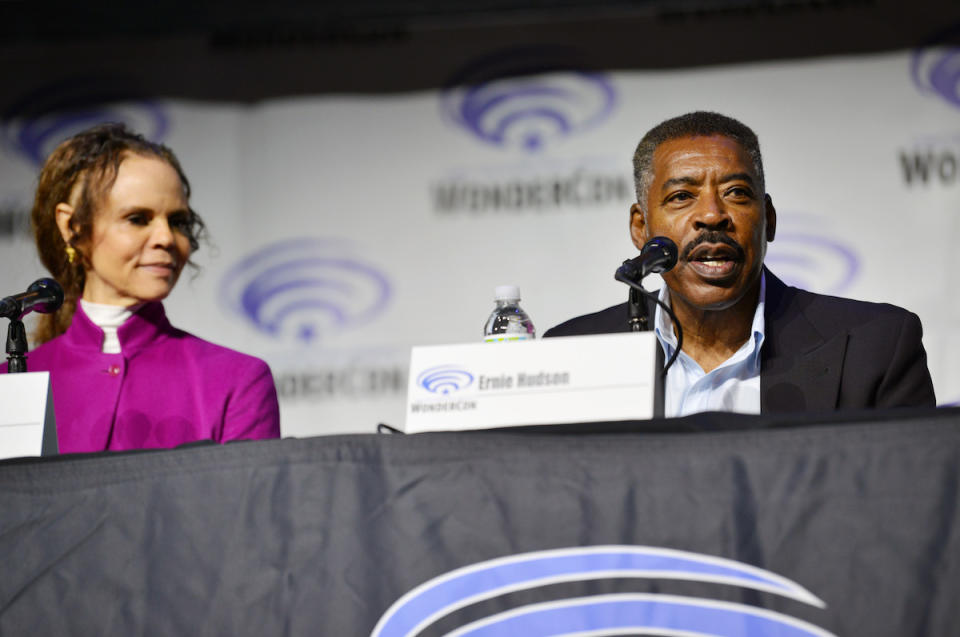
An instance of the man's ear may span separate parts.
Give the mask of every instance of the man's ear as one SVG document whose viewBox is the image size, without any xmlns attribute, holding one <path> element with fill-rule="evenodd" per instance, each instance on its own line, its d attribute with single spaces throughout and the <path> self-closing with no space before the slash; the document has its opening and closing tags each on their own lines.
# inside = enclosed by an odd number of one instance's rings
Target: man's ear
<svg viewBox="0 0 960 637">
<path fill-rule="evenodd" d="M 72 217 L 74 213 L 74 208 L 69 204 L 63 202 L 56 205 L 55 210 L 55 217 L 56 223 L 63 239 L 67 245 L 71 245 L 71 241 L 76 233 L 72 228 L 71 223 Z"/>
<path fill-rule="evenodd" d="M 768 242 L 772 242 L 774 240 L 776 232 L 776 211 L 771 198 L 769 194 L 765 194 L 765 208 L 766 230 L 766 238 Z"/>
<path fill-rule="evenodd" d="M 630 209 L 630 231 L 632 242 L 638 250 L 641 250 L 648 239 L 647 234 L 647 229 L 644 214 L 638 203 L 634 203 Z"/>
</svg>

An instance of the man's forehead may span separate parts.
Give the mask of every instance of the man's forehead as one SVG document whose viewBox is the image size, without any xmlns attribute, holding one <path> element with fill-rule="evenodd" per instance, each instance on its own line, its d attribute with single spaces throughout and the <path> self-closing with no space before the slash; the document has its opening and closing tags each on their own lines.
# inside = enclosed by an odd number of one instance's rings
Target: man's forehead
<svg viewBox="0 0 960 637">
<path fill-rule="evenodd" d="M 723 134 L 704 136 L 690 136 L 668 139 L 657 146 L 653 155 L 653 166 L 655 179 L 660 172 L 672 172 L 676 169 L 683 168 L 687 163 L 698 164 L 713 162 L 742 167 L 737 172 L 749 172 L 756 181 L 754 166 L 749 154 L 742 144 L 736 140 Z"/>
</svg>

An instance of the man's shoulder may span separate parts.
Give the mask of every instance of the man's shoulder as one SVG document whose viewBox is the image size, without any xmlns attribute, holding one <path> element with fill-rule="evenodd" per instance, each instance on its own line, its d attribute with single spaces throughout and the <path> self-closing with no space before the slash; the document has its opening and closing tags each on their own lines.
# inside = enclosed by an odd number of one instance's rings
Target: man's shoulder
<svg viewBox="0 0 960 637">
<path fill-rule="evenodd" d="M 888 303 L 873 302 L 812 292 L 798 288 L 785 286 L 781 297 L 771 305 L 768 298 L 767 315 L 775 317 L 791 315 L 799 311 L 815 322 L 820 322 L 835 326 L 848 326 L 881 319 L 901 320 L 918 317 L 914 313 L 902 307 Z"/>
<path fill-rule="evenodd" d="M 579 316 L 568 320 L 544 332 L 545 337 L 587 335 L 624 332 L 628 331 L 628 317 L 627 303 L 622 303 L 593 313 Z"/>
</svg>

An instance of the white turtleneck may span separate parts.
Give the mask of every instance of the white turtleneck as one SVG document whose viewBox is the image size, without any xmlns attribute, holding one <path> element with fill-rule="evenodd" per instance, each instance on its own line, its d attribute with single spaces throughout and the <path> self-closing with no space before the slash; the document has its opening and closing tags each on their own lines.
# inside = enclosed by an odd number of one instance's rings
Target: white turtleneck
<svg viewBox="0 0 960 637">
<path fill-rule="evenodd" d="M 94 303 L 81 299 L 80 303 L 84 313 L 105 333 L 101 352 L 115 354 L 121 352 L 121 346 L 118 336 L 118 329 L 141 305 L 126 307 Z"/>
</svg>

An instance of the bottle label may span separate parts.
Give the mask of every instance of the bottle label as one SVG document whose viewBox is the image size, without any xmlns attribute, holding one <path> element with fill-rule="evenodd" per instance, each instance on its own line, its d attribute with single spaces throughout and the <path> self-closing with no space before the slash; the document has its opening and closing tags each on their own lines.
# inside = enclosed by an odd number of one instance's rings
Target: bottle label
<svg viewBox="0 0 960 637">
<path fill-rule="evenodd" d="M 488 343 L 501 342 L 510 342 L 530 340 L 532 339 L 531 335 L 526 333 L 501 333 L 503 334 L 486 335 L 484 338 L 484 342 Z"/>
</svg>

